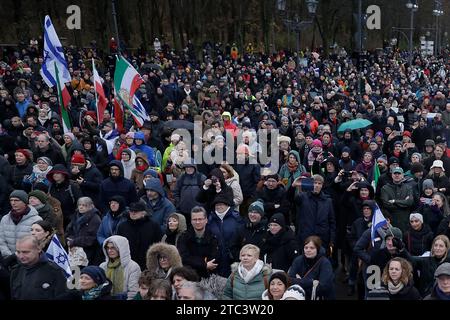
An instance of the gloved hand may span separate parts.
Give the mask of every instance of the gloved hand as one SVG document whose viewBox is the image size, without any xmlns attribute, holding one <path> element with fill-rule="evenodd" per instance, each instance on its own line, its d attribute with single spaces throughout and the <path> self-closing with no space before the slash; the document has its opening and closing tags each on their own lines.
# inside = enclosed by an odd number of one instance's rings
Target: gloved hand
<svg viewBox="0 0 450 320">
<path fill-rule="evenodd" d="M 400 238 L 394 237 L 392 240 L 392 242 L 393 246 L 399 250 L 400 251 L 402 251 L 404 248 L 405 247 L 403 242 Z"/>
</svg>

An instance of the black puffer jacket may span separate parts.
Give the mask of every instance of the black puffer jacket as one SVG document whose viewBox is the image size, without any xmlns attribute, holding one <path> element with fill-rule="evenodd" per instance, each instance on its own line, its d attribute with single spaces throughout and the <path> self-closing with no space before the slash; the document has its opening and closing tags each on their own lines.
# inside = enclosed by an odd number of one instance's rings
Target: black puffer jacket
<svg viewBox="0 0 450 320">
<path fill-rule="evenodd" d="M 300 254 L 299 245 L 294 233 L 290 228 L 286 230 L 282 229 L 276 235 L 272 235 L 269 231 L 266 235 L 266 240 L 263 251 L 261 256 L 266 259 L 265 262 L 267 263 L 271 263 L 273 269 L 279 269 L 283 270 L 287 272 L 292 264 L 295 258 Z"/>
<path fill-rule="evenodd" d="M 239 260 L 239 256 L 240 250 L 243 246 L 247 244 L 251 244 L 256 245 L 259 249 L 263 248 L 266 240 L 267 232 L 267 219 L 263 218 L 259 223 L 255 224 L 251 223 L 247 217 L 246 223 L 239 228 L 237 234 L 233 240 L 230 251 L 231 250 L 236 262 L 240 261 Z"/>
</svg>

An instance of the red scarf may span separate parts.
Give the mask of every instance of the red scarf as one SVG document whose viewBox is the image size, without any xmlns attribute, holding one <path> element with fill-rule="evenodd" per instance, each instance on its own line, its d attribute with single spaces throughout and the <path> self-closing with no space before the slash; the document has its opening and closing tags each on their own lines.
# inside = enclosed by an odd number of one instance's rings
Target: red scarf
<svg viewBox="0 0 450 320">
<path fill-rule="evenodd" d="M 136 169 L 142 172 L 146 171 L 149 166 L 146 164 L 140 166 L 136 166 Z"/>
<path fill-rule="evenodd" d="M 15 225 L 19 224 L 23 217 L 24 216 L 29 213 L 31 209 L 27 206 L 24 210 L 19 212 L 20 211 L 16 211 L 12 209 L 11 208 L 10 215 L 10 216 Z"/>
<path fill-rule="evenodd" d="M 289 171 L 290 173 L 291 171 L 291 173 L 296 171 L 298 169 L 299 163 L 297 161 L 293 164 L 291 164 L 288 160 L 287 164 Z"/>
</svg>

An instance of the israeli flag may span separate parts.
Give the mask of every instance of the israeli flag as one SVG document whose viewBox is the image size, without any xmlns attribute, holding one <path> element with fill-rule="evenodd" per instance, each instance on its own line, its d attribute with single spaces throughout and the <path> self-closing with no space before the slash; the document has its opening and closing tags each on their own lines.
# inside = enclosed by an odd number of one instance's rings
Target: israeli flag
<svg viewBox="0 0 450 320">
<path fill-rule="evenodd" d="M 377 204 L 375 204 L 374 213 L 372 219 L 371 232 L 371 236 L 372 246 L 374 246 L 374 242 L 376 237 L 376 231 L 381 227 L 387 224 L 387 220 L 386 220 Z"/>
<path fill-rule="evenodd" d="M 44 60 L 40 72 L 45 82 L 49 87 L 53 87 L 57 85 L 55 77 L 56 75 L 55 64 L 56 62 L 59 73 L 59 76 L 63 83 L 71 82 L 71 77 L 68 68 L 67 63 L 64 56 L 63 48 L 55 30 L 55 29 L 49 16 L 48 15 L 45 17 L 44 28 Z"/>
<path fill-rule="evenodd" d="M 46 254 L 47 258 L 55 263 L 64 270 L 66 277 L 69 278 L 72 274 L 71 268 L 69 264 L 69 259 L 67 254 L 65 250 L 61 244 L 57 236 L 53 235 L 52 239 L 46 252 Z"/>
</svg>

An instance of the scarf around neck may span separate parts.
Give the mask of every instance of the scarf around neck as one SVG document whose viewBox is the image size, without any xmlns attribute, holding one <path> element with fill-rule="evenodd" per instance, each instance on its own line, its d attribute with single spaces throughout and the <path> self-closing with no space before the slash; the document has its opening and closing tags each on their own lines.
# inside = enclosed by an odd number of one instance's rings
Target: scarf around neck
<svg viewBox="0 0 450 320">
<path fill-rule="evenodd" d="M 100 297 L 101 294 L 103 289 L 109 283 L 104 283 L 87 291 L 84 291 L 82 295 L 82 300 L 95 300 Z"/>
<path fill-rule="evenodd" d="M 241 262 L 238 267 L 238 272 L 241 277 L 244 281 L 246 283 L 247 283 L 257 276 L 261 271 L 264 265 L 264 263 L 262 260 L 258 260 L 255 264 L 251 270 L 249 270 L 245 269 Z"/>
<path fill-rule="evenodd" d="M 448 301 L 450 300 L 450 296 L 449 294 L 445 294 L 436 284 L 436 295 L 440 300 L 444 300 Z"/>
<path fill-rule="evenodd" d="M 404 284 L 401 282 L 399 282 L 396 286 L 392 281 L 388 281 L 388 291 L 392 294 L 397 294 L 404 288 Z"/>
<path fill-rule="evenodd" d="M 12 209 L 11 208 L 10 215 L 10 216 L 12 220 L 15 225 L 19 224 L 23 217 L 29 213 L 31 209 L 27 206 L 23 211 L 16 211 Z"/>
<path fill-rule="evenodd" d="M 118 294 L 124 292 L 124 287 L 123 289 L 124 281 L 124 268 L 121 263 L 120 257 L 113 261 L 109 260 L 107 264 L 106 274 L 107 278 L 111 280 L 112 284 L 112 293 L 113 295 Z"/>
</svg>

